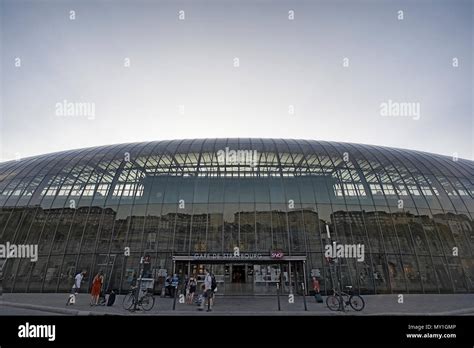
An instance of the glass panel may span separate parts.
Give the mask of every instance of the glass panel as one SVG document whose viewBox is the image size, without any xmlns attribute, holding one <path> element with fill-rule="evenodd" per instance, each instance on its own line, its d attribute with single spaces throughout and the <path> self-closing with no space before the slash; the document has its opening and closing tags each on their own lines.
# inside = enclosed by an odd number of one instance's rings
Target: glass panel
<svg viewBox="0 0 474 348">
<path fill-rule="evenodd" d="M 371 252 L 377 253 L 378 252 L 383 252 L 384 250 L 383 242 L 381 237 L 377 219 L 376 212 L 370 207 L 364 206 L 366 207 L 362 207 L 363 211 L 363 216 L 369 239 L 370 247 Z"/>
<path fill-rule="evenodd" d="M 435 271 L 430 256 L 419 256 L 418 259 L 419 259 L 421 278 L 424 288 L 424 292 L 427 293 L 434 292 L 438 293 L 438 281 L 437 276 Z"/>
<path fill-rule="evenodd" d="M 453 286 L 451 282 L 450 276 L 448 273 L 447 265 L 445 259 L 440 257 L 433 257 L 434 263 L 434 268 L 436 272 L 438 278 L 440 290 L 442 293 L 446 293 L 453 292 Z"/>
<path fill-rule="evenodd" d="M 377 293 L 390 293 L 390 285 L 389 280 L 391 276 L 387 267 L 386 259 L 384 254 L 377 253 L 373 253 L 371 256 L 372 268 L 374 272 L 373 276 Z"/>
<path fill-rule="evenodd" d="M 388 268 L 390 279 L 390 283 L 393 291 L 406 291 L 405 277 L 404 273 L 404 269 L 402 266 L 402 261 L 399 255 L 387 254 L 388 264 Z"/>
<path fill-rule="evenodd" d="M 318 212 L 316 212 L 314 208 L 304 208 L 302 211 L 304 224 L 304 228 L 307 240 L 307 252 L 322 252 L 323 248 L 321 240 L 321 233 L 319 216 Z M 325 227 L 323 226 L 323 230 L 325 234 Z"/>
<path fill-rule="evenodd" d="M 15 290 L 19 291 L 23 291 L 27 288 L 28 282 L 29 276 L 30 278 L 30 273 L 34 266 L 35 262 L 32 262 L 28 259 L 21 259 L 16 262 L 15 268 L 13 269 L 16 274 L 15 282 L 14 287 L 14 292 Z M 17 269 L 18 266 L 18 271 Z"/>
<path fill-rule="evenodd" d="M 417 261 L 415 257 L 410 255 L 402 255 L 402 261 L 404 270 L 406 277 L 408 289 L 409 292 L 418 292 L 422 289 L 421 280 L 421 275 L 419 270 Z"/>
<path fill-rule="evenodd" d="M 239 220 L 240 228 L 240 245 L 241 251 L 247 252 L 251 251 L 255 251 L 257 249 L 256 240 L 255 221 L 256 217 L 254 204 L 245 204 L 241 203 L 240 206 Z"/>
<path fill-rule="evenodd" d="M 195 252 L 204 252 L 207 250 L 206 241 L 207 224 L 208 220 L 207 208 L 207 204 L 193 204 L 193 211 L 191 231 L 191 238 L 190 253 L 192 254 Z"/>
<path fill-rule="evenodd" d="M 209 221 L 207 242 L 208 250 L 211 252 L 222 252 L 223 244 L 223 226 L 224 222 L 223 211 L 223 204 L 209 204 Z"/>
<path fill-rule="evenodd" d="M 258 252 L 268 252 L 272 247 L 272 219 L 269 204 L 258 203 L 256 206 L 256 218 L 257 240 Z"/>
<path fill-rule="evenodd" d="M 76 270 L 76 265 L 77 255 L 65 255 L 62 264 L 60 274 L 59 284 L 58 291 L 61 292 L 67 292 L 71 291 L 71 289 L 74 283 L 74 278 L 76 274 L 82 270 Z"/>
<path fill-rule="evenodd" d="M 449 272 L 451 277 L 453 281 L 453 285 L 456 292 L 464 292 L 468 291 L 468 287 L 467 278 L 459 257 L 448 257 L 449 267 Z"/>
<path fill-rule="evenodd" d="M 158 251 L 168 251 L 172 250 L 173 246 L 173 242 L 175 230 L 176 216 L 177 204 L 163 204 L 162 207 L 161 217 L 158 222 L 159 223 L 158 238 Z"/>
</svg>

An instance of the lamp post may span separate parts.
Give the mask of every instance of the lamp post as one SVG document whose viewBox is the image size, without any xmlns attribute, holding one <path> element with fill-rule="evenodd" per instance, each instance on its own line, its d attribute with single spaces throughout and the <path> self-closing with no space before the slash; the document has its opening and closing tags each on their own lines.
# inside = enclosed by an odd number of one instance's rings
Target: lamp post
<svg viewBox="0 0 474 348">
<path fill-rule="evenodd" d="M 139 267 L 138 272 L 138 277 L 139 275 L 138 282 L 138 287 L 135 291 L 135 297 L 134 306 L 133 310 L 135 311 L 139 308 L 137 308 L 139 298 L 139 294 L 141 290 L 142 278 L 143 274 L 142 273 L 142 266 L 144 261 L 144 257 L 142 256 L 140 259 Z"/>
<path fill-rule="evenodd" d="M 338 259 L 336 254 L 334 258 L 329 257 L 329 266 L 331 271 L 331 263 L 332 262 L 334 262 L 334 269 L 336 274 L 335 275 L 336 280 L 335 281 L 331 272 L 331 281 L 335 287 L 337 283 L 337 285 L 339 289 L 338 293 L 339 297 L 340 309 L 342 311 L 344 311 L 344 304 L 343 302 L 344 300 L 341 293 L 342 289 L 342 276 L 341 267 Z M 326 222 L 326 230 L 329 242 L 331 247 L 334 251 L 336 250 L 335 245 L 337 242 L 332 239 L 330 232 L 329 226 Z M 339 265 L 339 273 L 338 270 L 338 263 Z"/>
</svg>

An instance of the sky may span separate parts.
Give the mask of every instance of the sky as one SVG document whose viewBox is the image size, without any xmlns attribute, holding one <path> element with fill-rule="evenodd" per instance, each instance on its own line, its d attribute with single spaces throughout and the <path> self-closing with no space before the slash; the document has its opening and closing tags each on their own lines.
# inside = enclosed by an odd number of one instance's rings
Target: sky
<svg viewBox="0 0 474 348">
<path fill-rule="evenodd" d="M 242 137 L 309 139 L 370 144 L 419 150 L 474 160 L 473 95 L 473 2 L 469 0 L 386 0 L 279 1 L 259 0 L 120 1 L 0 0 L 0 89 L 0 161 L 64 150 L 119 143 L 189 138 Z"/>
</svg>

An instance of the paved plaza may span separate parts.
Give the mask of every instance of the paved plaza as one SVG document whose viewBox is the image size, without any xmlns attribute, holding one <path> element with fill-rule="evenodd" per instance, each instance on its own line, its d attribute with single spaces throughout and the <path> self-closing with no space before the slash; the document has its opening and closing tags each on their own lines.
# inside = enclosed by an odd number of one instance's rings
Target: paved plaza
<svg viewBox="0 0 474 348">
<path fill-rule="evenodd" d="M 0 298 L 0 315 L 27 315 L 28 311 L 33 315 L 179 315 L 319 315 L 343 316 L 352 315 L 362 316 L 367 315 L 474 315 L 474 294 L 403 294 L 403 303 L 399 303 L 399 298 L 397 294 L 385 295 L 363 295 L 366 305 L 362 312 L 356 312 L 349 308 L 344 312 L 332 312 L 327 307 L 323 296 L 324 303 L 316 303 L 313 297 L 307 295 L 306 299 L 307 311 L 302 296 L 295 296 L 294 303 L 289 303 L 288 297 L 280 297 L 280 310 L 278 310 L 278 301 L 276 296 L 252 296 L 248 297 L 226 296 L 217 296 L 212 312 L 199 311 L 197 306 L 177 302 L 173 311 L 173 299 L 155 297 L 155 307 L 149 312 L 139 311 L 132 313 L 122 308 L 123 295 L 118 295 L 112 307 L 89 305 L 90 298 L 88 294 L 78 294 L 76 303 L 71 306 L 65 306 L 69 294 L 47 293 L 4 293 Z"/>
</svg>

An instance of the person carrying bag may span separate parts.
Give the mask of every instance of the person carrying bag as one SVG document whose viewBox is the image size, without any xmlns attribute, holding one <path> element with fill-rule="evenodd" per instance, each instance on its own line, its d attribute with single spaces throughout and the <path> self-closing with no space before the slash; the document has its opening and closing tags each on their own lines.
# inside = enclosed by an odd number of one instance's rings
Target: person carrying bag
<svg viewBox="0 0 474 348">
<path fill-rule="evenodd" d="M 323 303 L 323 301 L 322 297 L 320 293 L 320 284 L 317 278 L 315 277 L 314 276 L 312 281 L 313 287 L 313 289 L 315 293 L 315 299 L 317 303 Z"/>
</svg>

